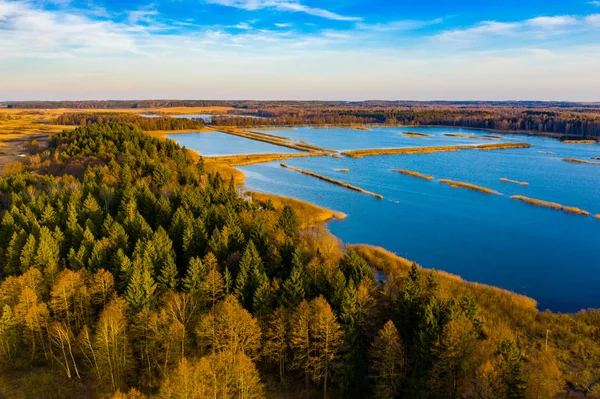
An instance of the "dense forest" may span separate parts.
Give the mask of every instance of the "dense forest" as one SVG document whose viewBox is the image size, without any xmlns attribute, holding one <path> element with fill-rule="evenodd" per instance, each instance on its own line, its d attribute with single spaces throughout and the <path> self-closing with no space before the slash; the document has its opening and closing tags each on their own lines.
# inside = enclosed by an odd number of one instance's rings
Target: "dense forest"
<svg viewBox="0 0 600 399">
<path fill-rule="evenodd" d="M 367 124 L 402 125 L 416 126 L 427 125 L 487 129 L 512 132 L 528 132 L 568 138 L 600 139 L 600 113 L 570 111 L 497 108 L 468 109 L 446 108 L 416 109 L 367 109 L 293 110 L 286 108 L 263 110 L 259 108 L 255 114 L 261 118 L 239 118 L 232 117 L 214 118 L 213 123 L 217 125 L 240 126 L 282 125 Z"/>
<path fill-rule="evenodd" d="M 171 117 L 146 117 L 135 114 L 125 113 L 65 113 L 55 119 L 54 124 L 65 125 L 88 126 L 92 124 L 102 123 L 119 122 L 132 124 L 146 131 L 171 130 L 177 130 L 200 129 L 204 127 L 203 121 L 199 119 L 173 118 Z"/>
<path fill-rule="evenodd" d="M 152 138 L 134 125 L 112 122 L 81 127 L 52 136 L 47 150 L 35 154 L 0 180 L 0 367 L 13 378 L 20 378 L 19 390 L 37 389 L 41 370 L 59 370 L 41 396 L 49 397 L 78 380 L 79 397 L 192 399 L 199 398 L 416 398 L 543 399 L 579 395 L 600 398 L 600 311 L 586 311 L 573 316 L 538 312 L 533 301 L 498 289 L 464 282 L 452 276 L 407 264 L 369 247 L 344 247 L 320 227 L 301 226 L 301 216 L 288 206 L 275 209 L 273 202 L 248 201 L 231 182 L 205 171 L 203 161 L 171 141 Z M 0 397 L 11 396 L 0 380 Z"/>
</svg>

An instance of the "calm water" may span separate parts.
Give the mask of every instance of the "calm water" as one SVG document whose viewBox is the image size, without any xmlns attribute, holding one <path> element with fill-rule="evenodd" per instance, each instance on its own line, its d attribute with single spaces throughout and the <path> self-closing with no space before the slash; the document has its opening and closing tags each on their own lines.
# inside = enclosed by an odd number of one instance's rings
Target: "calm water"
<svg viewBox="0 0 600 399">
<path fill-rule="evenodd" d="M 242 154 L 296 153 L 300 152 L 290 148 L 272 145 L 268 143 L 250 140 L 240 137 L 217 132 L 207 132 L 203 133 L 175 134 L 166 137 L 175 140 L 181 145 L 187 148 L 198 151 L 205 156 L 221 156 Z"/>
<path fill-rule="evenodd" d="M 573 157 L 590 160 L 590 156 L 600 156 L 600 145 L 567 145 L 552 139 L 511 135 L 490 142 L 481 136 L 487 132 L 439 128 L 388 128 L 371 131 L 300 128 L 296 130 L 283 130 L 275 133 L 316 145 L 339 150 L 352 149 L 487 143 L 515 141 L 527 141 L 535 146 L 529 149 L 493 151 L 467 151 L 444 153 L 366 157 L 361 159 L 321 157 L 289 159 L 286 163 L 339 179 L 383 195 L 382 201 L 280 167 L 278 162 L 240 167 L 247 176 L 246 185 L 251 189 L 294 197 L 347 213 L 349 218 L 329 223 L 330 230 L 345 242 L 379 245 L 426 266 L 457 274 L 468 280 L 502 287 L 536 298 L 541 308 L 567 312 L 600 305 L 600 220 L 532 206 L 509 199 L 511 195 L 519 194 L 581 208 L 600 215 L 600 166 L 566 163 L 560 158 Z M 212 138 L 192 147 L 192 135 L 178 135 L 173 137 L 182 144 L 206 153 L 243 151 L 254 146 L 243 139 L 245 149 L 233 144 L 239 138 L 232 136 Z M 503 196 L 488 195 L 437 183 L 438 178 L 447 178 L 481 185 L 501 192 Z M 428 181 L 392 172 L 391 169 L 409 169 L 432 175 L 437 179 Z M 402 135 L 403 130 L 433 134 L 432 138 L 412 138 Z M 527 187 L 500 182 L 500 177 L 529 182 Z M 447 132 L 479 135 L 476 139 L 443 136 Z M 349 168 L 349 173 L 336 172 L 341 168 Z M 551 155 L 539 151 L 556 153 Z"/>
</svg>

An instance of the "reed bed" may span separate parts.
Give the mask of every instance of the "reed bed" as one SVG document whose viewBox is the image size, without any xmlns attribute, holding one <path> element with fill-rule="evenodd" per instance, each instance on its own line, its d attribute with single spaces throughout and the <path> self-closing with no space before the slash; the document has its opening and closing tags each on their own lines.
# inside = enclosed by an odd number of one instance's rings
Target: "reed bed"
<svg viewBox="0 0 600 399">
<path fill-rule="evenodd" d="M 595 215 L 595 218 L 600 220 L 600 214 L 596 214 L 598 215 Z"/>
<path fill-rule="evenodd" d="M 341 169 L 338 169 L 338 172 L 347 173 L 349 172 L 349 169 L 345 168 Z"/>
<path fill-rule="evenodd" d="M 239 155 L 212 157 L 204 157 L 205 161 L 219 163 L 230 166 L 238 166 L 249 165 L 259 163 L 263 163 L 291 158 L 300 158 L 314 156 L 318 156 L 321 154 L 313 153 L 301 153 L 297 154 L 261 154 Z"/>
<path fill-rule="evenodd" d="M 598 142 L 595 140 L 562 140 L 562 143 L 569 144 L 594 144 Z"/>
<path fill-rule="evenodd" d="M 250 194 L 253 200 L 264 202 L 270 200 L 276 209 L 281 209 L 286 205 L 291 206 L 296 212 L 299 220 L 301 221 L 302 227 L 306 228 L 331 220 L 343 220 L 348 216 L 344 213 L 321 207 L 311 203 L 288 197 L 251 191 L 246 194 Z"/>
<path fill-rule="evenodd" d="M 459 137 L 466 138 L 470 137 L 469 135 L 460 133 L 445 133 L 442 135 L 450 137 Z"/>
<path fill-rule="evenodd" d="M 502 139 L 506 137 L 498 135 L 482 134 L 484 135 L 479 135 L 482 137 L 496 139 Z"/>
<path fill-rule="evenodd" d="M 532 205 L 536 206 L 549 208 L 557 210 L 561 210 L 568 213 L 577 214 L 587 216 L 591 214 L 587 211 L 583 210 L 576 207 L 564 206 L 558 203 L 535 199 L 519 195 L 511 196 L 511 199 L 518 200 L 526 203 Z"/>
<path fill-rule="evenodd" d="M 423 179 L 428 180 L 432 180 L 435 178 L 432 176 L 426 175 L 415 171 L 407 170 L 400 170 L 394 169 L 391 171 L 398 173 Z"/>
<path fill-rule="evenodd" d="M 334 179 L 313 172 L 308 170 L 304 170 L 282 163 L 281 162 L 281 167 L 289 169 L 306 175 L 314 177 L 327 182 L 359 192 L 365 194 L 373 196 L 379 199 L 383 199 L 382 195 L 368 191 L 356 186 Z"/>
<path fill-rule="evenodd" d="M 401 133 L 405 136 L 412 137 L 428 137 L 433 135 L 431 134 L 421 133 L 415 132 L 405 132 Z"/>
<path fill-rule="evenodd" d="M 389 155 L 401 155 L 424 154 L 439 152 L 450 152 L 464 150 L 483 150 L 487 151 L 492 150 L 530 148 L 532 144 L 526 143 L 500 143 L 496 144 L 484 144 L 472 146 L 471 145 L 451 146 L 420 147 L 404 148 L 377 149 L 355 150 L 342 152 L 342 154 L 353 158 L 361 158 L 366 156 Z"/>
<path fill-rule="evenodd" d="M 563 161 L 574 163 L 584 164 L 595 165 L 600 165 L 600 162 L 594 162 L 580 159 L 574 158 L 563 158 Z"/>
<path fill-rule="evenodd" d="M 494 190 L 469 183 L 455 181 L 447 179 L 440 179 L 438 183 L 447 184 L 451 186 L 451 187 L 468 189 L 481 192 L 487 194 L 502 195 L 502 194 Z"/>
<path fill-rule="evenodd" d="M 523 186 L 527 186 L 530 184 L 527 182 L 521 182 L 514 180 L 506 178 L 500 178 L 500 181 L 504 182 L 511 183 Z"/>
</svg>

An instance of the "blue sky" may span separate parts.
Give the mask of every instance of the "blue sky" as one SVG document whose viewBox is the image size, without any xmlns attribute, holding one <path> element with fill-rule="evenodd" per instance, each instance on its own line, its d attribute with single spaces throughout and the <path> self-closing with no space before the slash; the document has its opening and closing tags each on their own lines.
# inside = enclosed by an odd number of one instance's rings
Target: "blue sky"
<svg viewBox="0 0 600 399">
<path fill-rule="evenodd" d="M 189 98 L 194 99 L 301 99 L 362 100 L 366 99 L 449 100 L 553 100 L 600 101 L 600 0 L 395 0 L 141 0 L 127 1 L 105 0 L 0 0 L 0 100 Z"/>
</svg>

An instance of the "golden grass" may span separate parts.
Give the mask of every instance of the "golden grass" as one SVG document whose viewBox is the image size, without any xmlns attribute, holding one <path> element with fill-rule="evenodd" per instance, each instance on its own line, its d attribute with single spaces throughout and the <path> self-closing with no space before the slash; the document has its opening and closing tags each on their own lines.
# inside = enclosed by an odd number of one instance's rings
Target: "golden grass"
<svg viewBox="0 0 600 399">
<path fill-rule="evenodd" d="M 576 207 L 564 206 L 560 204 L 554 202 L 550 202 L 542 200 L 530 198 L 523 196 L 519 195 L 511 196 L 511 199 L 518 200 L 534 206 L 545 207 L 557 210 L 561 210 L 568 213 L 577 214 L 587 216 L 591 215 L 588 211 L 582 210 Z"/>
<path fill-rule="evenodd" d="M 349 169 L 348 168 L 344 168 L 342 169 L 338 169 L 338 172 L 347 173 L 349 172 Z"/>
<path fill-rule="evenodd" d="M 503 313 L 512 318 L 516 312 L 523 312 L 537 314 L 537 304 L 534 299 L 503 289 L 483 284 L 464 281 L 461 277 L 442 271 L 436 271 L 442 296 L 447 299 L 452 298 L 459 298 L 469 292 L 475 295 L 480 303 L 482 312 L 498 317 Z M 357 251 L 374 269 L 384 274 L 387 283 L 393 291 L 397 291 L 402 287 L 414 262 L 397 255 L 383 248 L 362 244 L 355 245 L 347 245 L 346 248 Z M 425 273 L 430 271 L 418 265 Z"/>
<path fill-rule="evenodd" d="M 562 143 L 569 144 L 594 144 L 598 142 L 595 140 L 562 140 Z"/>
<path fill-rule="evenodd" d="M 514 180 L 506 178 L 500 178 L 500 181 L 504 182 L 511 183 L 523 186 L 527 186 L 530 184 L 527 182 L 521 182 Z"/>
<path fill-rule="evenodd" d="M 265 202 L 270 199 L 276 209 L 281 209 L 286 205 L 291 206 L 295 211 L 304 228 L 313 226 L 331 220 L 343 220 L 348 216 L 341 212 L 336 211 L 321 207 L 311 203 L 288 197 L 251 191 L 247 192 L 251 195 L 254 200 Z"/>
<path fill-rule="evenodd" d="M 427 180 L 432 180 L 435 178 L 432 176 L 426 175 L 415 171 L 405 170 L 400 170 L 394 169 L 391 171 L 406 175 L 416 177 Z"/>
<path fill-rule="evenodd" d="M 477 191 L 488 194 L 501 195 L 502 194 L 494 190 L 487 188 L 468 183 L 455 181 L 447 179 L 440 179 L 438 183 L 447 184 L 452 187 L 457 188 L 463 188 L 471 190 Z"/>
<path fill-rule="evenodd" d="M 204 157 L 205 162 L 210 162 L 222 164 L 228 166 L 239 166 L 270 162 L 272 161 L 281 160 L 292 158 L 297 158 L 315 156 L 319 156 L 317 154 L 298 153 L 300 154 L 260 154 L 238 155 L 211 157 Z"/>
<path fill-rule="evenodd" d="M 366 156 L 389 155 L 398 155 L 425 154 L 439 152 L 450 152 L 464 150 L 495 150 L 508 149 L 529 148 L 532 146 L 528 143 L 500 143 L 496 144 L 485 144 L 473 146 L 468 145 L 458 146 L 446 146 L 424 147 L 401 148 L 379 149 L 354 150 L 344 152 L 341 154 L 354 158 L 361 158 Z"/>
<path fill-rule="evenodd" d="M 318 174 L 308 170 L 304 170 L 287 165 L 288 164 L 281 163 L 280 165 L 285 168 L 307 175 L 311 176 L 330 183 L 356 191 L 362 193 L 373 196 L 379 199 L 383 199 L 382 195 L 368 191 L 356 186 L 337 180 Z"/>
<path fill-rule="evenodd" d="M 422 137 L 428 137 L 433 135 L 431 134 L 422 133 L 414 132 L 404 132 L 402 133 L 404 136 L 413 137 L 417 137 L 415 138 Z"/>
<path fill-rule="evenodd" d="M 600 162 L 595 162 L 584 160 L 579 159 L 575 158 L 563 158 L 563 162 L 564 161 L 572 163 L 586 164 L 595 165 L 600 165 Z"/>
<path fill-rule="evenodd" d="M 595 218 L 600 220 L 600 214 L 596 214 L 598 215 L 595 215 Z"/>
</svg>

